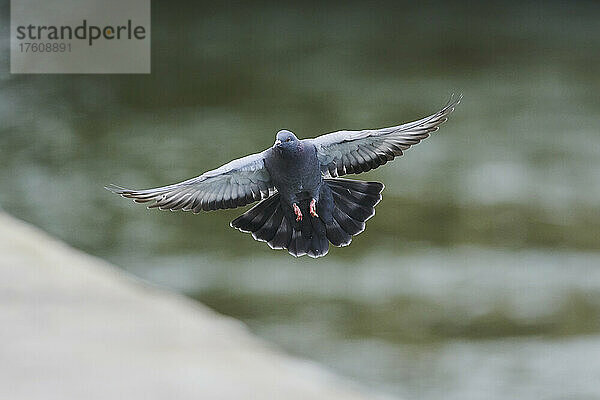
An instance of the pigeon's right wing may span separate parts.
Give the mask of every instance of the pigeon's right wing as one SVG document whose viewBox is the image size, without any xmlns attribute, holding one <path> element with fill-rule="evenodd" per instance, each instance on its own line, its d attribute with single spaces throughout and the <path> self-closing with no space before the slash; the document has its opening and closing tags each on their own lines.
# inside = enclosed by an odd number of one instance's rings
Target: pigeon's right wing
<svg viewBox="0 0 600 400">
<path fill-rule="evenodd" d="M 442 123 L 446 121 L 449 115 L 459 103 L 463 95 L 453 98 L 439 111 L 429 116 L 419 120 L 387 128 L 357 131 L 340 131 L 327 134 L 308 140 L 315 145 L 322 172 L 334 177 L 352 173 L 359 173 L 368 171 L 386 163 L 403 154 L 403 151 L 416 144 L 428 137 L 430 133 L 436 131 Z"/>
<path fill-rule="evenodd" d="M 214 170 L 209 171 L 197 177 L 178 183 L 167 186 L 143 190 L 132 190 L 112 185 L 105 188 L 115 193 L 140 203 L 153 202 L 148 208 L 191 211 L 195 213 L 211 210 L 233 208 L 245 205 L 265 198 L 275 191 L 271 178 L 265 166 L 264 160 L 267 150 L 261 153 L 254 154 L 232 161 Z"/>
</svg>

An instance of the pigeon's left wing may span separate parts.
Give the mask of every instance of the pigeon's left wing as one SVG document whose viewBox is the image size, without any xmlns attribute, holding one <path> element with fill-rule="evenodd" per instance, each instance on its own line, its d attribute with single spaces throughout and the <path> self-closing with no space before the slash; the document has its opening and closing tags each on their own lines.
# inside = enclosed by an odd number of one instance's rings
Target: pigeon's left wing
<svg viewBox="0 0 600 400">
<path fill-rule="evenodd" d="M 264 160 L 267 150 L 261 153 L 254 154 L 232 161 L 214 170 L 209 171 L 197 177 L 178 183 L 167 186 L 143 190 L 132 190 L 112 185 L 105 188 L 115 193 L 140 203 L 153 202 L 148 208 L 191 211 L 197 213 L 202 210 L 206 211 L 219 209 L 236 208 L 265 198 L 275 191 L 270 175 L 265 167 Z"/>
<path fill-rule="evenodd" d="M 449 102 L 439 111 L 422 119 L 397 126 L 373 130 L 351 131 L 340 131 L 327 134 L 309 140 L 317 148 L 317 154 L 323 173 L 334 177 L 352 173 L 359 173 L 368 171 L 386 163 L 403 154 L 403 151 L 416 144 L 428 137 L 430 133 L 436 131 L 442 123 L 446 121 L 449 115 L 460 102 L 462 94 L 455 99 L 453 95 Z"/>
</svg>

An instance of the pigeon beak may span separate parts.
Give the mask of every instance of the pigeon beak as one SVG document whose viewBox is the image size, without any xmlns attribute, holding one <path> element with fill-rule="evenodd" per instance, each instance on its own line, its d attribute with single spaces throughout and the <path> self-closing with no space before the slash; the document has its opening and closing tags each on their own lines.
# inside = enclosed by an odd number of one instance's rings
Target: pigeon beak
<svg viewBox="0 0 600 400">
<path fill-rule="evenodd" d="M 282 142 L 281 140 L 277 139 L 274 143 L 273 147 L 275 147 L 279 146 Z"/>
</svg>

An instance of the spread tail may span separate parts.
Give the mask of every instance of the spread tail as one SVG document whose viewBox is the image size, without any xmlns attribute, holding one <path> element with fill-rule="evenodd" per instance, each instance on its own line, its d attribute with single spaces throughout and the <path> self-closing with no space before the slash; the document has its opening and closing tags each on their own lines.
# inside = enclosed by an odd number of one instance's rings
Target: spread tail
<svg viewBox="0 0 600 400">
<path fill-rule="evenodd" d="M 287 209 L 280 201 L 280 194 L 276 193 L 265 199 L 231 222 L 231 226 L 243 232 L 251 233 L 254 239 L 266 242 L 272 249 L 287 249 L 290 254 L 297 257 L 307 254 L 311 257 L 316 258 L 327 254 L 329 246 L 326 236 L 324 224 L 317 218 L 310 217 L 308 201 L 300 202 L 299 206 L 305 216 L 302 221 L 296 222 L 292 211 Z"/>
<path fill-rule="evenodd" d="M 362 232 L 365 228 L 365 221 L 375 214 L 374 206 L 381 200 L 381 192 L 385 186 L 378 182 L 368 182 L 337 178 L 325 180 L 317 206 L 318 218 L 310 217 L 309 206 L 310 200 L 304 200 L 298 203 L 304 218 L 296 223 L 294 214 L 290 207 L 281 202 L 280 194 L 276 193 L 265 199 L 231 222 L 231 226 L 243 232 L 251 233 L 255 240 L 267 242 L 272 249 L 287 249 L 291 255 L 298 257 L 306 254 L 314 258 L 326 255 L 329 249 L 329 242 L 336 246 L 347 246 L 351 241 L 353 236 Z"/>
</svg>

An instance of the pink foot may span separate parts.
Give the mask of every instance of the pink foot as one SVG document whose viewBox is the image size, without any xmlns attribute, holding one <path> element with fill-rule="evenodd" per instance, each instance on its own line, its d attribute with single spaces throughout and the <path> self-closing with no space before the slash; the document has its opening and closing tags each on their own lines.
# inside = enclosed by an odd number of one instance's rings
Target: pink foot
<svg viewBox="0 0 600 400">
<path fill-rule="evenodd" d="M 293 209 L 296 216 L 296 221 L 302 221 L 302 217 L 303 217 L 300 209 L 296 203 L 293 203 Z"/>
<path fill-rule="evenodd" d="M 318 217 L 318 215 L 316 211 L 316 199 L 313 198 L 310 203 L 309 212 L 310 210 L 310 215 L 314 217 Z"/>
</svg>

